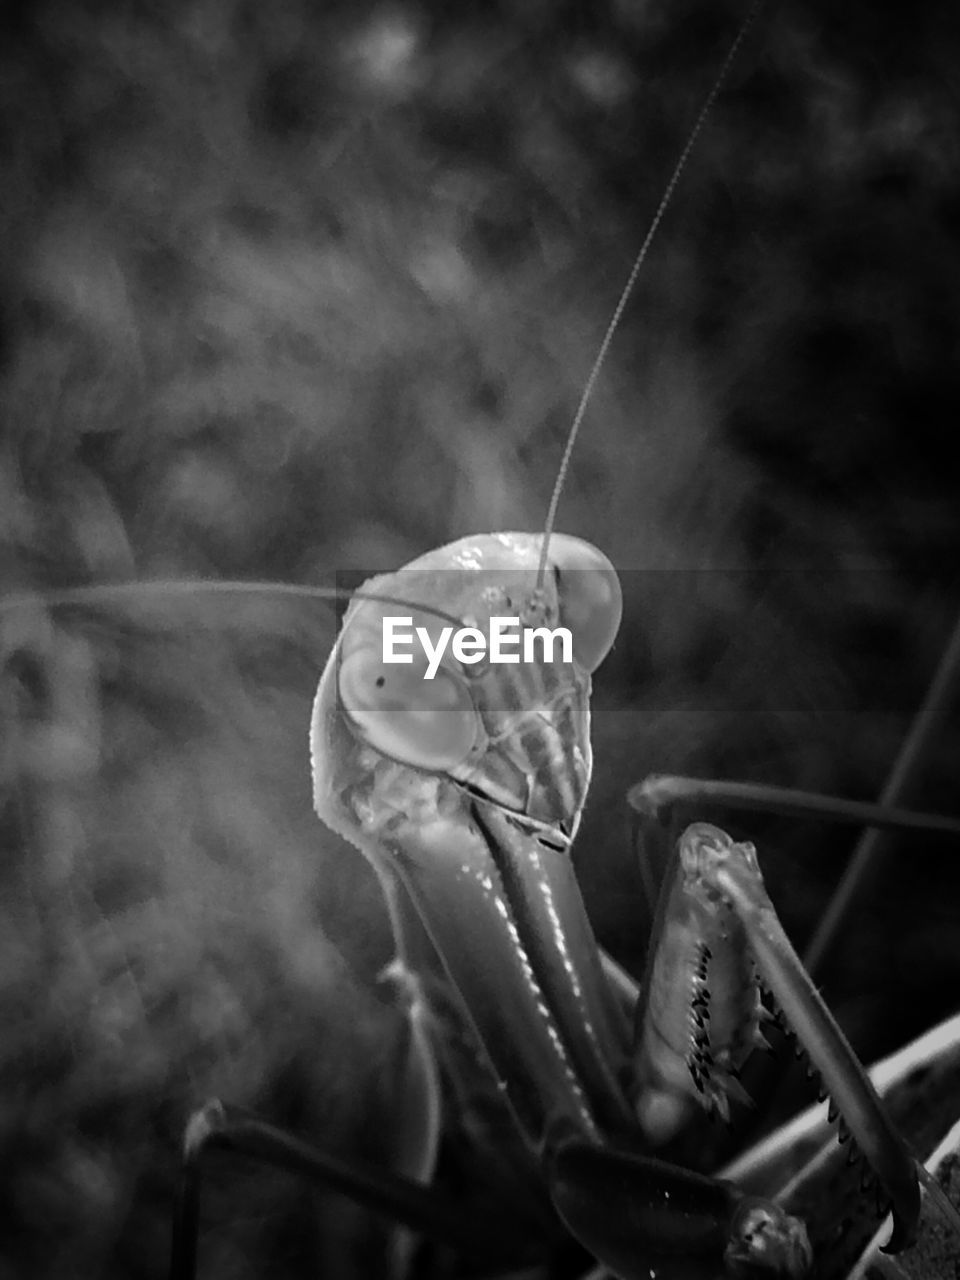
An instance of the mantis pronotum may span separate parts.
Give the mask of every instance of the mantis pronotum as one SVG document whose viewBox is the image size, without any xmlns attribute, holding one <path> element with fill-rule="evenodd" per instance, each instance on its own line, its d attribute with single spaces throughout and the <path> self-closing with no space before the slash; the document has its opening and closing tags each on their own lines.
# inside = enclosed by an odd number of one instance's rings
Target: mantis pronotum
<svg viewBox="0 0 960 1280">
<path fill-rule="evenodd" d="M 444 427 L 430 426 L 423 436 L 435 446 L 435 451 L 427 454 L 438 474 L 431 477 L 428 468 L 423 468 L 423 477 L 411 471 L 391 479 L 391 485 L 397 484 L 411 509 L 419 502 L 422 507 L 424 493 L 436 495 L 448 491 L 444 482 L 445 472 L 440 468 L 448 452 L 456 457 L 464 475 L 492 476 L 499 488 L 487 489 L 481 499 L 483 507 L 477 506 L 463 512 L 464 492 L 460 494 L 460 515 L 464 522 L 458 529 L 450 529 L 449 534 L 437 535 L 436 533 L 424 540 L 422 528 L 406 536 L 407 542 L 418 550 L 432 542 L 444 542 L 465 528 L 524 527 L 537 528 L 542 502 L 529 499 L 530 507 L 514 515 L 511 504 L 516 501 L 515 491 L 528 480 L 534 481 L 538 473 L 541 475 L 540 490 L 548 489 L 550 465 L 544 462 L 544 444 L 549 433 L 540 427 L 527 428 L 524 424 L 532 420 L 548 422 L 555 414 L 548 404 L 548 412 L 541 414 L 536 408 L 533 413 L 525 412 L 524 406 L 517 404 L 514 390 L 508 396 L 508 403 L 502 405 L 494 412 L 473 406 L 468 414 L 447 412 L 450 405 L 444 405 Z M 613 449 L 607 432 L 611 429 L 603 424 L 609 422 L 608 411 L 617 407 L 612 401 L 615 399 L 609 392 L 607 401 L 600 400 L 596 417 L 600 424 L 600 434 L 585 434 L 580 446 L 586 453 L 577 459 L 577 465 L 585 464 L 581 473 L 582 478 L 568 489 L 564 510 L 567 512 L 567 519 L 572 520 L 572 527 L 610 550 L 610 554 L 615 554 L 618 562 L 633 563 L 639 560 L 639 541 L 626 555 L 622 545 L 618 548 L 614 539 L 618 536 L 616 525 L 625 525 L 627 511 L 635 527 L 641 523 L 642 513 L 638 509 L 656 505 L 657 486 L 651 483 L 640 489 L 637 498 L 637 480 L 642 482 L 642 472 L 650 472 L 654 467 L 654 457 L 665 454 L 666 462 L 661 457 L 661 478 L 670 475 L 670 468 L 682 468 L 682 457 L 677 456 L 683 449 L 692 450 L 696 446 L 715 459 L 717 455 L 717 439 L 708 432 L 686 434 L 676 428 L 683 416 L 683 409 L 675 407 L 685 403 L 689 407 L 693 399 L 697 398 L 691 389 L 691 380 L 681 374 L 661 376 L 660 387 L 662 392 L 668 382 L 676 394 L 666 419 L 666 426 L 662 422 L 646 425 L 651 415 L 648 410 L 643 416 L 645 421 L 638 424 L 633 419 L 638 414 L 635 405 L 628 414 L 635 435 L 631 437 L 631 449 L 639 456 L 640 463 L 632 461 L 633 455 L 621 445 Z M 52 749 L 44 752 L 39 742 L 31 737 L 31 743 L 36 745 L 36 750 L 25 753 L 33 763 L 28 771 L 28 779 L 39 779 L 35 783 L 28 781 L 26 809 L 35 815 L 33 847 L 41 851 L 40 859 L 44 869 L 39 886 L 34 885 L 35 897 L 44 900 L 44 892 L 49 892 L 51 902 L 60 902 L 64 885 L 70 886 L 75 896 L 78 887 L 82 890 L 87 885 L 78 869 L 78 864 L 85 866 L 87 845 L 77 836 L 92 819 L 87 811 L 90 805 L 77 795 L 77 786 L 69 780 L 71 777 L 86 777 L 83 773 L 71 775 L 62 771 L 58 776 L 54 768 L 57 760 L 77 768 L 77 754 L 70 746 L 69 734 L 50 734 L 51 748 L 59 744 L 60 755 Z M 109 664 L 109 653 L 105 656 L 93 643 L 85 643 L 81 637 L 71 651 L 65 637 L 70 633 L 65 620 L 61 631 L 61 615 L 55 615 L 54 621 L 35 619 L 23 630 L 25 624 L 17 623 L 14 631 L 14 646 L 34 664 L 33 674 L 21 665 L 16 671 L 15 690 L 20 698 L 28 696 L 35 684 L 43 684 L 41 677 L 55 676 L 56 679 L 48 680 L 50 715 L 46 719 L 55 726 L 90 723 L 82 707 L 79 712 L 75 706 L 71 709 L 71 690 L 76 700 L 86 691 L 96 691 L 109 677 L 104 674 L 104 666 Z M 679 527 L 686 527 L 691 533 L 695 549 L 714 539 L 714 556 L 721 561 L 731 550 L 736 551 L 741 547 L 736 537 L 729 539 L 730 529 L 724 524 L 724 513 L 737 510 L 736 496 L 739 484 L 743 483 L 742 472 L 734 464 L 722 484 L 714 488 L 704 485 L 702 470 L 698 480 L 696 471 L 688 472 L 692 482 L 672 487 L 668 484 L 664 485 L 674 507 Z M 708 721 L 708 714 L 692 707 L 691 686 L 688 686 L 686 696 L 679 699 L 668 677 L 664 692 L 653 697 L 652 716 L 637 715 L 634 707 L 629 717 L 624 714 L 621 715 L 621 725 L 629 718 L 632 722 L 633 754 L 645 756 L 656 767 L 672 767 L 684 750 L 682 743 L 685 734 L 692 736 L 689 719 Z M 89 902 L 82 892 L 78 895 L 81 906 L 86 903 L 89 910 L 102 912 L 105 923 L 96 933 L 97 950 L 95 956 L 107 952 L 114 957 L 127 955 L 132 948 L 136 956 L 137 933 L 144 928 L 146 909 L 138 911 L 140 895 L 134 893 L 132 906 L 129 902 L 126 905 L 123 888 L 125 864 L 118 858 L 115 860 L 116 882 L 106 885 L 100 880 Z M 189 804 L 162 805 L 159 794 L 148 789 L 131 807 L 141 815 L 141 824 L 163 829 L 164 836 L 160 845 L 161 855 L 156 861 L 164 869 L 163 876 L 170 874 L 170 868 L 194 845 L 206 847 L 205 836 L 197 834 L 182 843 L 177 820 L 184 809 L 190 810 Z M 194 496 L 194 511 L 205 517 L 214 510 L 222 510 L 222 505 L 218 505 L 218 493 L 221 504 L 225 501 L 223 489 L 214 490 L 204 484 L 204 477 L 218 475 L 215 466 L 212 472 L 204 470 L 204 454 L 202 448 L 191 453 L 187 465 L 177 472 L 175 469 L 165 473 L 166 488 L 161 486 L 162 501 L 175 505 L 177 502 L 189 503 L 191 492 Z M 456 284 L 457 271 L 469 266 L 470 258 L 461 251 L 445 257 L 443 250 L 448 247 L 442 240 L 438 243 L 433 242 L 411 254 L 419 273 L 415 276 L 422 289 L 421 306 L 425 298 L 431 308 L 443 293 L 444 287 L 450 287 L 451 280 Z M 619 513 L 615 511 L 610 530 L 611 541 L 605 541 L 596 527 L 589 524 L 591 506 L 598 506 L 596 496 L 591 501 L 587 480 L 592 466 L 595 469 L 601 452 L 605 449 L 617 458 L 617 470 L 625 488 L 617 491 L 615 501 L 624 505 Z M 378 557 L 380 541 L 386 539 L 376 524 L 376 508 L 371 504 L 370 513 L 364 523 L 351 526 L 352 531 L 343 535 L 342 543 L 339 549 L 328 545 L 323 565 L 324 570 L 347 560 L 347 552 L 351 550 L 353 558 L 365 561 Z M 95 1007 L 99 1019 L 109 1021 L 110 1017 L 119 1018 L 121 1027 L 130 1026 L 122 1020 L 125 991 L 129 1001 L 136 1002 L 136 992 L 144 984 L 137 981 L 138 965 L 144 963 L 139 957 L 137 963 L 118 964 L 115 976 L 108 988 L 110 998 Z M 493 465 L 498 457 L 499 439 L 484 426 L 488 419 L 501 417 L 510 423 L 519 424 L 511 429 L 518 433 L 511 441 L 511 456 L 522 458 L 532 450 L 536 455 L 536 470 L 528 476 L 516 468 L 499 468 Z M 714 728 L 711 746 L 698 756 L 697 750 L 690 749 L 690 754 L 702 768 L 711 763 L 711 755 L 722 756 L 725 771 L 734 771 L 738 759 L 729 760 L 727 752 L 734 751 L 736 754 L 746 749 L 740 746 L 741 717 L 731 716 L 724 733 L 718 734 Z M 208 658 L 208 665 L 196 667 L 198 674 L 184 685 L 189 692 L 182 695 L 179 706 L 184 717 L 197 717 L 197 707 L 214 686 L 213 676 L 219 669 L 219 661 Z M 812 740 L 808 721 L 807 728 L 799 733 L 791 726 L 791 733 L 782 733 L 776 748 L 779 759 L 771 762 L 769 776 L 785 779 L 804 773 L 802 768 L 788 768 L 789 765 L 803 763 L 795 760 L 795 743 L 799 738 L 807 744 Z M 771 63 L 778 59 L 789 61 L 789 54 L 803 53 L 809 47 L 805 42 L 811 38 L 810 28 L 802 22 L 793 27 L 779 28 L 777 23 L 771 36 L 773 53 L 770 56 Z M 250 817 L 246 820 L 235 818 L 232 841 L 241 838 L 236 828 L 252 826 L 263 833 L 254 843 L 261 847 L 277 839 L 277 831 L 286 831 L 296 796 L 290 798 L 290 805 L 274 802 L 279 812 L 274 813 L 275 821 L 268 823 L 265 820 L 258 824 Z M 243 278 L 243 262 L 259 262 L 250 246 L 254 241 L 245 237 L 244 233 L 227 240 L 224 256 L 217 259 L 219 266 L 226 270 L 232 262 L 235 269 L 235 276 L 227 277 L 234 283 Z M 337 487 L 350 485 L 350 454 L 335 454 L 324 461 L 326 469 L 337 482 L 321 490 L 323 506 L 335 508 L 337 503 Z M 665 606 L 660 616 L 669 620 L 654 624 L 653 630 L 647 634 L 647 647 L 655 653 L 659 647 L 661 657 L 663 648 L 674 643 L 676 614 L 670 615 L 670 609 L 678 606 Z M 290 791 L 302 790 L 302 786 L 287 781 L 287 778 L 301 776 L 296 773 L 296 760 L 302 757 L 302 736 L 299 739 L 296 753 L 290 751 L 290 758 L 284 770 L 277 769 L 273 779 L 274 793 L 286 801 Z M 290 279 L 297 273 L 292 268 L 287 276 L 280 271 L 273 274 L 268 270 L 265 279 L 284 282 L 273 296 L 273 305 L 281 309 L 293 307 L 295 309 L 303 295 L 295 290 Z M 96 565 L 96 546 L 108 546 L 112 555 L 120 556 L 119 547 L 122 539 L 116 538 L 112 542 L 108 529 L 105 535 L 101 528 L 99 543 L 96 527 L 85 526 L 86 541 L 82 545 L 86 548 L 87 565 Z M 204 978 L 204 965 L 197 964 L 197 990 L 206 991 L 214 1008 L 218 1010 L 220 1019 L 224 1019 L 223 1009 L 230 1009 L 229 982 L 224 979 L 226 990 L 221 991 L 221 999 L 214 1000 L 217 983 Z M 777 610 L 766 614 L 759 607 L 753 617 L 736 619 L 744 631 L 749 631 L 750 622 L 766 628 L 768 644 L 782 638 L 776 625 Z M 663 540 L 661 527 L 656 521 L 652 522 L 655 546 L 659 545 L 661 554 L 652 553 L 642 562 L 656 564 L 676 563 L 676 544 Z M 223 626 L 225 638 L 231 625 L 239 630 L 244 621 L 251 621 L 249 612 L 242 612 L 236 604 L 228 606 L 222 601 L 216 607 L 218 611 L 218 626 Z M 543 226 L 536 212 L 530 215 L 533 226 L 532 238 L 541 237 L 543 261 L 548 261 L 557 244 L 551 225 Z M 320 286 L 319 292 L 329 300 L 337 277 L 334 268 L 338 265 L 328 258 L 322 260 L 314 284 Z M 255 729 L 263 736 L 267 736 L 271 722 L 252 714 L 248 722 L 241 719 L 241 740 L 245 746 L 256 737 Z M 822 707 L 837 703 L 832 681 L 840 678 L 835 667 L 815 688 Z M 701 691 L 709 703 L 716 676 L 706 657 L 691 653 L 691 667 L 695 671 L 706 663 L 711 673 L 711 681 L 700 681 L 705 686 Z M 156 991 L 157 971 L 148 969 L 146 1007 L 151 1011 L 162 1002 Z M 588 829 L 582 833 L 583 847 L 592 851 L 598 846 L 589 832 L 589 823 L 592 821 L 595 830 L 604 805 L 601 803 L 592 813 L 587 812 Z M 794 58 L 811 75 L 811 68 L 820 70 L 836 70 L 837 52 L 833 51 L 829 56 L 824 56 L 818 64 Z M 196 870 L 183 878 L 188 890 L 184 892 L 185 902 L 195 895 L 202 896 L 202 876 Z M 560 349 L 554 353 L 557 358 L 546 363 L 539 376 L 540 386 L 548 379 L 549 371 L 569 362 L 569 354 Z M 685 598 L 689 609 L 695 609 L 689 586 L 683 579 L 674 579 L 670 586 L 682 601 Z M 398 432 L 392 451 L 402 459 L 402 445 L 410 445 L 409 457 L 416 456 L 416 451 L 406 436 L 406 428 L 389 428 Z M 99 511 L 108 517 L 111 510 L 123 510 L 122 499 L 118 499 L 112 507 L 109 500 L 99 504 L 93 499 L 85 506 L 87 511 Z M 230 898 L 237 898 L 231 910 L 239 917 L 241 912 L 241 898 L 244 911 L 257 897 L 256 893 L 242 895 L 235 891 L 227 893 Z M 336 181 L 343 177 L 343 169 L 337 169 L 335 147 L 324 153 L 323 162 Z M 336 389 L 332 390 L 329 378 L 315 388 L 316 394 L 313 397 L 314 406 L 318 402 L 327 405 L 326 397 L 335 396 Z M 708 613 L 715 627 L 719 618 L 726 619 L 730 615 L 723 602 L 714 595 L 714 607 Z M 205 758 L 191 753 L 194 769 L 204 778 L 207 786 L 212 786 L 209 775 L 217 770 L 211 765 L 208 772 L 203 769 Z M 358 474 L 364 484 L 375 486 L 381 479 L 372 466 L 366 466 Z M 282 253 L 284 239 L 280 237 L 270 242 L 266 260 L 277 267 L 277 257 L 270 254 Z M 219 1093 L 233 1094 L 229 1080 L 225 1085 L 222 1076 L 204 1082 L 207 1088 L 215 1088 Z M 772 517 L 762 503 L 758 506 L 759 531 L 750 531 L 750 537 L 762 540 L 763 520 Z M 556 340 L 582 345 L 582 326 L 571 326 L 569 334 Z M 408 558 L 393 542 L 385 553 L 392 565 Z M 787 670 L 800 671 L 802 668 L 795 662 L 791 665 L 789 652 L 785 653 L 778 646 L 778 664 L 782 664 Z M 509 344 L 494 345 L 491 362 L 494 369 L 505 362 L 504 346 Z M 266 683 L 275 679 L 273 663 L 269 664 L 270 675 L 264 671 L 262 659 L 255 670 L 259 681 Z M 357 921 L 361 918 L 361 910 L 344 900 L 340 905 L 344 913 L 353 911 L 353 933 L 357 932 Z M 929 659 L 934 648 L 934 633 L 940 635 L 934 620 L 924 624 L 931 627 L 925 652 Z M 635 781 L 639 773 L 646 772 L 647 763 L 636 765 L 630 760 L 630 772 L 624 775 L 624 780 Z M 99 563 L 104 577 L 122 567 L 122 559 Z M 121 637 L 106 640 L 104 648 L 119 647 L 124 634 L 123 626 L 116 621 L 111 622 Z M 363 409 L 354 401 L 352 415 L 362 416 L 365 409 L 373 418 L 377 406 L 368 400 Z M 722 128 L 716 136 L 718 155 L 729 158 L 730 148 L 722 145 L 725 135 Z M 312 641 L 311 671 L 316 666 L 325 645 Z M 758 709 L 768 726 L 767 732 L 772 737 L 772 718 L 768 704 L 762 704 Z M 165 399 L 163 407 L 174 418 L 178 412 L 175 394 Z M 230 1032 L 230 1022 L 214 1024 L 225 1027 L 221 1032 L 228 1046 L 232 1044 L 231 1034 L 240 1038 L 240 1031 Z M 141 693 L 149 708 L 151 703 L 163 707 L 165 701 L 170 705 L 168 695 L 150 697 Z M 648 604 L 657 603 L 657 587 L 649 582 L 644 589 Z M 822 725 L 822 735 L 841 731 L 834 727 L 826 728 L 827 712 L 822 709 L 817 714 L 823 719 L 816 721 Z M 588 74 L 590 69 L 588 57 L 577 68 L 583 83 L 589 84 Z M 94 977 L 103 970 L 98 970 L 96 961 L 90 961 L 89 938 L 83 951 Z M 614 785 L 605 770 L 598 770 L 597 782 L 610 789 Z M 742 186 L 734 204 L 741 212 L 749 203 Z M 458 194 L 446 192 L 446 209 L 458 208 Z M 268 289 L 265 299 L 261 288 L 257 292 L 256 302 L 268 308 L 272 304 Z M 159 651 L 165 644 L 169 635 L 169 623 L 154 644 Z M 109 1042 L 108 1027 L 101 1028 L 101 1038 L 97 1040 L 102 1052 Z M 761 283 L 756 286 L 762 313 L 766 296 L 761 272 Z M 394 411 L 395 397 L 388 395 L 389 379 L 381 387 L 384 397 L 389 400 L 391 412 Z M 914 650 L 911 660 L 918 669 L 928 670 L 933 665 L 929 660 L 924 667 Z M 601 741 L 606 731 L 599 712 L 594 721 Z M 401 347 L 404 380 L 409 376 L 407 350 Z M 122 1059 L 114 1063 L 110 1071 L 103 1072 L 106 1078 L 123 1070 Z M 526 372 L 524 385 L 537 385 L 536 370 Z M 831 368 L 830 361 L 834 354 L 830 346 L 822 352 L 822 362 Z M 253 470 L 258 485 L 265 489 L 270 486 L 256 467 Z M 496 232 L 496 217 L 492 215 L 478 221 L 489 231 L 491 221 Z M 371 315 L 378 314 L 374 305 L 367 306 L 362 322 L 368 323 Z M 831 133 L 828 129 L 825 134 L 835 142 L 845 136 L 843 129 Z M 421 398 L 419 407 L 424 408 L 428 424 L 433 422 L 427 401 Z M 321 956 L 312 961 L 324 974 L 330 972 L 327 962 L 321 963 Z M 364 1016 L 374 1021 L 380 1015 L 371 1011 L 369 1005 L 358 1005 L 365 1010 Z M 496 379 L 493 379 L 485 394 L 496 401 Z M 610 56 L 609 40 L 598 42 L 601 54 Z M 365 908 L 368 913 L 376 911 L 376 899 L 371 894 Z M 344 857 L 340 855 L 339 860 L 330 863 L 337 868 L 337 873 L 343 875 Z M 348 173 L 350 156 L 357 153 L 351 150 L 349 137 L 343 148 L 347 155 Z M 878 747 L 875 752 L 876 762 L 885 762 L 888 756 Z M 701 204 L 694 186 L 690 199 L 698 211 Z M 240 697 L 246 682 L 239 677 L 234 692 Z M 708 591 L 719 592 L 721 596 L 730 586 L 708 586 Z M 626 331 L 627 350 L 632 350 L 635 336 Z M 658 287 L 655 279 L 647 282 L 655 300 Z M 760 259 L 770 252 L 769 244 L 760 244 Z M 613 895 L 615 906 L 622 906 L 622 890 Z M 668 260 L 672 251 L 669 239 L 662 244 Z M 848 555 L 856 556 L 860 544 L 845 548 Z M 476 296 L 472 299 L 476 305 L 486 305 L 489 308 L 492 304 Z M 707 288 L 716 287 L 716 276 L 708 276 Z M 772 680 L 776 673 L 769 670 L 769 660 L 763 674 Z M 95 678 L 89 678 L 89 668 L 92 661 L 97 670 Z M 741 93 L 750 94 L 750 80 L 741 86 Z M 829 594 L 832 588 L 828 584 L 825 608 L 832 607 Z M 233 608 L 232 623 L 220 619 Z M 764 651 L 760 644 L 752 653 L 755 660 Z M 343 926 L 344 938 L 352 937 L 350 926 Z M 269 893 L 277 890 L 261 885 L 265 891 L 262 896 L 269 898 Z M 618 659 L 622 664 L 632 659 L 625 657 L 622 649 Z M 602 83 L 615 85 L 615 80 L 601 76 Z M 833 82 L 843 87 L 843 76 L 835 76 Z M 86 476 L 98 474 L 87 463 Z M 318 411 L 321 422 L 326 422 L 324 407 Z M 319 837 L 311 830 L 311 849 Z M 289 870 L 291 864 L 284 865 L 287 878 L 296 873 Z M 310 960 L 302 960 L 305 969 L 312 972 Z M 78 1019 L 78 1025 L 86 1030 L 88 1023 L 84 1019 Z M 671 126 L 676 129 L 675 112 L 671 111 Z M 214 837 L 212 844 L 231 843 Z M 665 81 L 671 73 L 669 68 L 661 73 Z M 840 399 L 849 413 L 850 401 Z M 221 808 L 230 808 L 226 799 L 221 800 Z M 277 751 L 278 758 L 288 749 L 284 746 Z M 709 152 L 706 153 L 704 164 L 710 167 Z M 948 262 L 938 268 L 941 272 L 949 269 Z M 842 246 L 846 254 L 851 251 L 852 245 Z M 807 869 L 807 860 L 799 864 L 804 872 Z M 646 402 L 656 404 L 656 393 Z M 671 762 L 665 763 L 669 753 L 675 753 Z M 859 580 L 850 575 L 846 581 L 852 583 Z M 154 1025 L 144 1013 L 146 1026 Z M 616 721 L 613 722 L 613 733 L 619 732 Z M 154 354 L 148 345 L 147 356 L 153 358 Z M 829 168 L 830 156 L 825 157 L 825 167 Z M 698 551 L 691 552 L 691 558 L 698 559 Z M 336 921 L 328 922 L 335 933 Z M 725 255 L 718 251 L 717 260 L 720 261 Z M 839 524 L 834 522 L 834 533 L 839 531 Z M 126 1036 L 120 1035 L 120 1043 L 124 1045 Z M 59 579 L 66 577 L 61 566 Z M 853 780 L 861 785 L 866 778 Z M 151 568 L 154 573 L 160 567 L 155 564 Z M 84 857 L 80 858 L 77 850 L 83 850 Z M 214 891 L 209 892 L 212 900 L 217 894 Z M 292 912 L 295 920 L 304 919 Z M 704 217 L 711 219 L 709 208 Z M 803 528 L 802 517 L 796 524 Z M 227 297 L 235 297 L 228 288 Z M 238 746 L 238 758 L 244 757 Z M 210 872 L 216 884 L 216 872 Z M 59 935 L 63 941 L 68 935 L 67 933 Z M 689 362 L 683 363 L 682 368 L 689 368 Z M 375 31 L 376 23 L 371 23 L 371 30 Z M 126 935 L 124 925 L 133 936 Z M 176 626 L 184 625 L 181 617 Z M 309 279 L 304 283 L 308 293 Z M 795 836 L 794 839 L 806 839 L 805 836 Z M 689 230 L 690 217 L 684 230 Z M 138 545 L 138 552 L 142 555 L 142 546 Z M 638 474 L 629 471 L 632 465 Z M 242 1094 L 244 1091 L 242 1087 L 235 1092 Z M 789 229 L 789 217 L 784 217 Z M 533 432 L 525 437 L 523 431 Z M 798 490 L 792 491 L 796 500 Z M 719 583 L 720 579 L 715 577 L 713 583 Z M 898 350 L 904 345 L 895 343 Z M 743 268 L 736 256 L 732 257 Z M 249 906 L 252 917 L 254 906 Z M 325 640 L 331 638 L 328 630 Z M 807 690 L 805 696 L 814 696 Z M 818 771 L 813 767 L 810 769 L 814 774 Z M 625 871 L 626 876 L 632 874 L 630 870 Z M 647 710 L 651 709 L 651 703 L 647 703 Z M 861 206 L 855 205 L 859 214 Z M 514 388 L 520 383 L 509 384 Z M 304 564 L 296 566 L 304 570 Z M 870 616 L 870 608 L 864 610 Z M 687 632 L 689 637 L 695 628 Z M 749 672 L 750 664 L 744 664 Z M 146 803 L 149 798 L 155 804 Z M 295 857 L 291 865 L 297 865 Z M 182 785 L 179 793 L 183 798 Z M 384 148 L 384 155 L 386 156 L 388 148 Z M 662 628 L 658 635 L 656 627 Z M 828 99 L 835 104 L 837 99 Z M 706 395 L 701 388 L 701 397 Z M 677 441 L 686 441 L 684 446 Z M 670 672 L 670 663 L 665 664 Z M 289 900 L 286 910 L 290 911 Z M 821 270 L 829 270 L 829 265 Z M 496 291 L 491 296 L 496 299 Z M 361 323 L 359 315 L 356 323 Z M 209 620 L 210 613 L 204 615 Z M 911 919 L 907 909 L 907 919 Z M 462 489 L 469 487 L 464 483 Z M 152 607 L 147 603 L 144 608 Z"/>
</svg>

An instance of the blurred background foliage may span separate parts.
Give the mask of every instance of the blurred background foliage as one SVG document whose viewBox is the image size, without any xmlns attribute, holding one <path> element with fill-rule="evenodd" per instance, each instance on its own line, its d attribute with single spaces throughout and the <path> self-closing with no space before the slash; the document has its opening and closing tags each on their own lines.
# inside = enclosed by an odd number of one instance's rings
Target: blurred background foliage
<svg viewBox="0 0 960 1280">
<path fill-rule="evenodd" d="M 540 526 L 576 398 L 644 228 L 742 12 L 728 3 L 383 3 L 7 0 L 0 18 L 0 587 L 36 596 L 2 615 L 2 857 L 0 876 L 0 1142 L 6 1226 L 0 1237 L 0 1277 L 162 1276 L 180 1127 L 191 1106 L 216 1092 L 345 1151 L 376 1157 L 399 1019 L 376 975 L 391 951 L 375 887 L 361 862 L 311 817 L 306 740 L 310 701 L 336 625 L 323 604 L 145 590 L 136 600 L 51 608 L 44 590 L 128 579 L 239 578 L 331 584 L 340 569 L 384 570 L 466 532 Z M 624 571 L 628 615 L 620 643 L 596 682 L 597 777 L 577 856 L 600 936 L 636 972 L 645 950 L 625 788 L 653 770 L 758 778 L 868 798 L 877 795 L 960 609 L 956 436 L 960 391 L 960 140 L 955 7 L 938 2 L 913 12 L 811 2 L 774 8 L 754 31 L 679 190 L 595 396 L 561 507 L 560 527 L 596 541 Z M 869 887 L 823 984 L 863 1055 L 874 1057 L 956 1007 L 960 965 L 957 857 L 907 839 Z M 280 1176 L 242 1170 L 213 1193 L 206 1277 L 377 1274 L 349 1208 L 302 1194 Z M 818 919 L 852 837 L 825 827 L 731 819 L 759 838 L 788 927 L 802 943 Z M 918 804 L 956 810 L 957 716 L 928 753 Z"/>
</svg>

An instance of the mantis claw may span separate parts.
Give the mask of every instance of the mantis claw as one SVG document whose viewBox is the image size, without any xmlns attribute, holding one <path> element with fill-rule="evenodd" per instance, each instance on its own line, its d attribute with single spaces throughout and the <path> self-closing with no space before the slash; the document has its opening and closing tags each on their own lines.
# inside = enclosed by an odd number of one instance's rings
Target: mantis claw
<svg viewBox="0 0 960 1280">
<path fill-rule="evenodd" d="M 859 1154 L 871 1172 L 892 1210 L 894 1229 L 885 1251 L 897 1254 L 915 1240 L 920 1211 L 920 1191 L 915 1162 L 886 1113 L 873 1086 L 787 938 L 764 887 L 752 844 L 738 844 L 722 831 L 707 824 L 694 824 L 683 833 L 680 843 L 681 859 L 691 875 L 695 869 L 704 882 L 706 893 L 720 895 L 736 914 L 765 986 L 769 989 L 838 1113 L 841 1132 L 852 1140 L 851 1164 Z"/>
</svg>

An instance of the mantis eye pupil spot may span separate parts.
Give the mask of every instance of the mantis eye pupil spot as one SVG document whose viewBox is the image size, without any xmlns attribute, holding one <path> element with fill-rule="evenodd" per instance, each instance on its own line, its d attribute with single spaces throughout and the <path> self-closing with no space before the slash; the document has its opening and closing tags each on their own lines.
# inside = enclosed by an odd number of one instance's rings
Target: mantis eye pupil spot
<svg viewBox="0 0 960 1280">
<path fill-rule="evenodd" d="M 425 664 L 386 671 L 379 646 L 361 644 L 342 658 L 338 675 L 338 688 L 343 710 L 360 738 L 368 745 L 401 764 L 434 772 L 448 771 L 465 759 L 474 747 L 478 735 L 477 716 L 469 688 L 452 671 L 441 668 L 427 681 Z"/>
</svg>

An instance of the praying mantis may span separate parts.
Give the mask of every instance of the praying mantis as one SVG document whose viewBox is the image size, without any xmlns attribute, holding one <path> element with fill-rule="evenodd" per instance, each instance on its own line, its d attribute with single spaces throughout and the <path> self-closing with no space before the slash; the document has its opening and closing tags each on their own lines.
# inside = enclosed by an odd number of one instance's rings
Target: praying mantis
<svg viewBox="0 0 960 1280">
<path fill-rule="evenodd" d="M 47 840 L 43 842 L 50 849 L 59 845 L 60 841 L 56 837 L 56 833 L 55 831 L 51 833 L 47 833 Z M 499 512 L 495 511 L 495 499 L 490 499 L 490 511 L 494 512 L 494 514 L 489 516 L 485 526 L 488 527 L 496 522 L 494 519 L 494 515 L 500 515 Z M 60 813 L 62 818 L 63 816 L 64 809 L 67 810 L 67 817 L 69 820 L 70 814 L 70 804 L 63 804 L 63 797 L 60 797 Z M 55 869 L 56 871 L 55 859 L 51 859 L 52 869 L 50 873 L 52 878 L 50 883 L 55 883 Z M 83 683 L 82 676 L 76 676 L 74 679 L 74 684 L 77 684 L 82 690 L 84 686 Z M 443 266 L 443 262 L 439 262 L 439 264 L 434 264 L 439 271 L 440 266 Z M 465 443 L 468 448 L 468 441 L 465 436 L 461 443 Z M 225 1092 L 223 1088 L 218 1087 L 218 1092 Z M 636 773 L 632 775 L 631 781 L 634 780 L 637 775 Z M 440 271 L 440 279 L 443 279 L 443 271 Z M 56 790 L 56 787 L 51 787 L 51 790 Z M 69 839 L 66 844 L 69 848 Z M 67 822 L 67 826 L 69 829 L 69 822 Z M 589 812 L 588 814 L 588 820 L 589 818 Z"/>
</svg>

